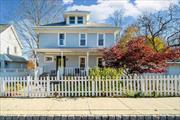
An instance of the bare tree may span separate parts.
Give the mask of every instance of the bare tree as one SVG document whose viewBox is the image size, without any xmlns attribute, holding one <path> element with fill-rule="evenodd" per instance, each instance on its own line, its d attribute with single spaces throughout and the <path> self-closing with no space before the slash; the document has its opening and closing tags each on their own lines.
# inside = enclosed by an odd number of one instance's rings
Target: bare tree
<svg viewBox="0 0 180 120">
<path fill-rule="evenodd" d="M 36 53 L 32 50 L 35 48 L 39 48 L 39 34 L 36 34 L 33 29 L 33 27 L 54 22 L 60 21 L 64 8 L 61 0 L 22 0 L 16 12 L 16 18 L 14 22 L 15 24 L 15 26 L 20 36 L 25 49 L 25 54 L 28 54 L 29 57 L 37 58 Z"/>
<path fill-rule="evenodd" d="M 180 16 L 177 16 L 178 11 L 174 9 L 176 9 L 180 7 L 178 6 L 172 6 L 166 11 L 160 11 L 156 13 L 152 14 L 145 14 L 139 17 L 138 21 L 138 25 L 141 32 L 141 34 L 145 35 L 148 40 L 149 40 L 156 51 L 158 52 L 157 48 L 156 47 L 155 39 L 156 37 L 163 38 L 168 43 L 173 40 L 178 42 L 173 42 L 173 44 L 171 44 L 171 47 L 180 45 L 180 41 L 179 40 L 180 32 L 180 27 L 178 23 L 179 23 L 180 18 L 177 18 Z M 171 39 L 172 38 L 174 39 Z"/>
<path fill-rule="evenodd" d="M 119 27 L 120 31 L 118 38 L 120 38 L 121 34 L 123 30 L 122 31 L 123 27 L 122 22 L 123 22 L 124 16 L 124 10 L 122 9 L 120 9 L 115 11 L 114 10 L 113 14 L 110 15 L 108 19 L 110 23 L 112 23 L 114 26 Z"/>
<path fill-rule="evenodd" d="M 122 9 L 120 9 L 115 11 L 114 10 L 113 14 L 110 15 L 109 19 L 112 23 L 113 24 L 116 26 L 121 28 L 122 26 L 122 24 L 124 12 Z"/>
</svg>

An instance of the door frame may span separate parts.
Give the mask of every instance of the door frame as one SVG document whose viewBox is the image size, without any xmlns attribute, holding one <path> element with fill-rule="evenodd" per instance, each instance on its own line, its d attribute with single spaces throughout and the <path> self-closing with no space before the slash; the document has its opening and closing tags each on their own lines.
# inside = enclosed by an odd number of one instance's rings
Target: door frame
<svg viewBox="0 0 180 120">
<path fill-rule="evenodd" d="M 56 56 L 56 71 L 58 71 L 58 59 L 61 59 L 61 56 Z M 66 64 L 66 56 L 63 56 L 63 60 L 64 64 L 63 67 L 65 70 Z"/>
<path fill-rule="evenodd" d="M 84 70 L 87 66 L 87 57 L 85 56 L 79 56 L 79 63 L 78 67 L 80 68 L 80 62 L 81 58 L 85 58 L 85 65 Z"/>
</svg>

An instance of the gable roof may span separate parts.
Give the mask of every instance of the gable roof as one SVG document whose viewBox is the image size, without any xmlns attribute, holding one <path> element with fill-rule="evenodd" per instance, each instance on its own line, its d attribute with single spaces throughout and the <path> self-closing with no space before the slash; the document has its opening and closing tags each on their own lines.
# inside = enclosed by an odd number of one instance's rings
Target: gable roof
<svg viewBox="0 0 180 120">
<path fill-rule="evenodd" d="M 4 61 L 15 62 L 26 62 L 28 61 L 24 58 L 19 56 L 17 56 L 6 54 L 0 54 L 0 61 Z"/>
<path fill-rule="evenodd" d="M 13 25 L 7 24 L 0 24 L 0 33 L 1 33 L 8 28 L 11 27 L 11 29 L 17 41 L 21 48 L 23 48 L 18 36 L 16 31 Z"/>
<path fill-rule="evenodd" d="M 12 25 L 6 24 L 0 24 L 0 33 L 7 29 L 7 28 L 11 26 Z"/>
</svg>

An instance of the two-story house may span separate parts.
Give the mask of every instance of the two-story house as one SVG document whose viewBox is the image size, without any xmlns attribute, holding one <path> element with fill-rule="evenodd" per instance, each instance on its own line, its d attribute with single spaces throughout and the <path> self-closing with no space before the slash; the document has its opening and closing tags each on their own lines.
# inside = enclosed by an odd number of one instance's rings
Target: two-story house
<svg viewBox="0 0 180 120">
<path fill-rule="evenodd" d="M 4 24 L 0 24 L 0 64 L 1 74 L 3 74 L 2 70 L 9 69 L 22 69 L 26 68 L 26 66 L 27 60 L 22 57 L 22 45 L 19 39 L 15 29 L 13 26 L 14 25 Z"/>
<path fill-rule="evenodd" d="M 84 11 L 74 10 L 76 11 L 68 11 L 64 13 L 64 22 L 55 23 L 38 26 L 34 28 L 36 33 L 39 34 L 39 39 L 40 41 L 38 49 L 35 49 L 39 57 L 39 68 L 43 68 L 43 72 L 51 73 L 55 71 L 61 70 L 61 73 L 68 75 L 81 74 L 87 74 L 89 68 L 97 67 L 101 67 L 103 65 L 102 58 L 102 54 L 100 51 L 101 49 L 110 47 L 116 43 L 116 37 L 119 32 L 119 28 L 111 25 L 107 24 L 94 23 L 90 22 L 90 12 Z"/>
</svg>

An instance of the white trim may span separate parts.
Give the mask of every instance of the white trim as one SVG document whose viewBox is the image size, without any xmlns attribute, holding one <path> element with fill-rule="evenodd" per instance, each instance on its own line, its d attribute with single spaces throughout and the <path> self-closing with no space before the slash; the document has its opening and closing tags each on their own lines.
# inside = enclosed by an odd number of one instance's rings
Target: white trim
<svg viewBox="0 0 180 120">
<path fill-rule="evenodd" d="M 105 47 L 105 40 L 106 42 L 105 38 L 106 39 L 105 35 L 107 34 L 103 33 L 97 33 L 97 47 Z M 99 44 L 99 34 L 103 34 L 103 46 L 99 46 L 98 42 Z"/>
<path fill-rule="evenodd" d="M 86 63 L 87 65 L 86 61 L 87 63 L 86 58 L 87 60 L 86 56 L 79 56 L 79 60 L 78 64 L 79 62 L 78 66 L 80 69 L 80 58 L 85 58 L 85 69 L 86 67 Z"/>
<path fill-rule="evenodd" d="M 87 45 L 87 33 L 79 33 L 79 47 L 86 47 Z M 85 34 L 85 45 L 80 45 L 81 41 L 81 34 Z"/>
<path fill-rule="evenodd" d="M 22 50 L 23 46 L 22 43 L 21 43 L 16 31 L 13 25 L 10 26 L 15 36 L 16 40 L 17 40 L 19 45 L 20 45 L 20 46 Z"/>
<path fill-rule="evenodd" d="M 96 57 L 96 66 L 99 67 L 98 64 L 98 59 L 101 58 L 103 59 L 103 57 Z M 103 63 L 102 62 L 102 64 L 103 64 Z"/>
<path fill-rule="evenodd" d="M 54 62 L 54 56 L 48 56 L 44 56 L 44 62 L 48 63 L 53 62 Z M 51 57 L 53 59 L 50 61 L 46 61 L 46 59 L 47 57 Z"/>
<path fill-rule="evenodd" d="M 58 42 L 58 46 L 66 46 L 66 33 L 64 32 L 58 32 L 58 38 L 57 36 Z M 59 36 L 59 34 L 64 34 L 64 45 L 60 45 Z"/>
</svg>

